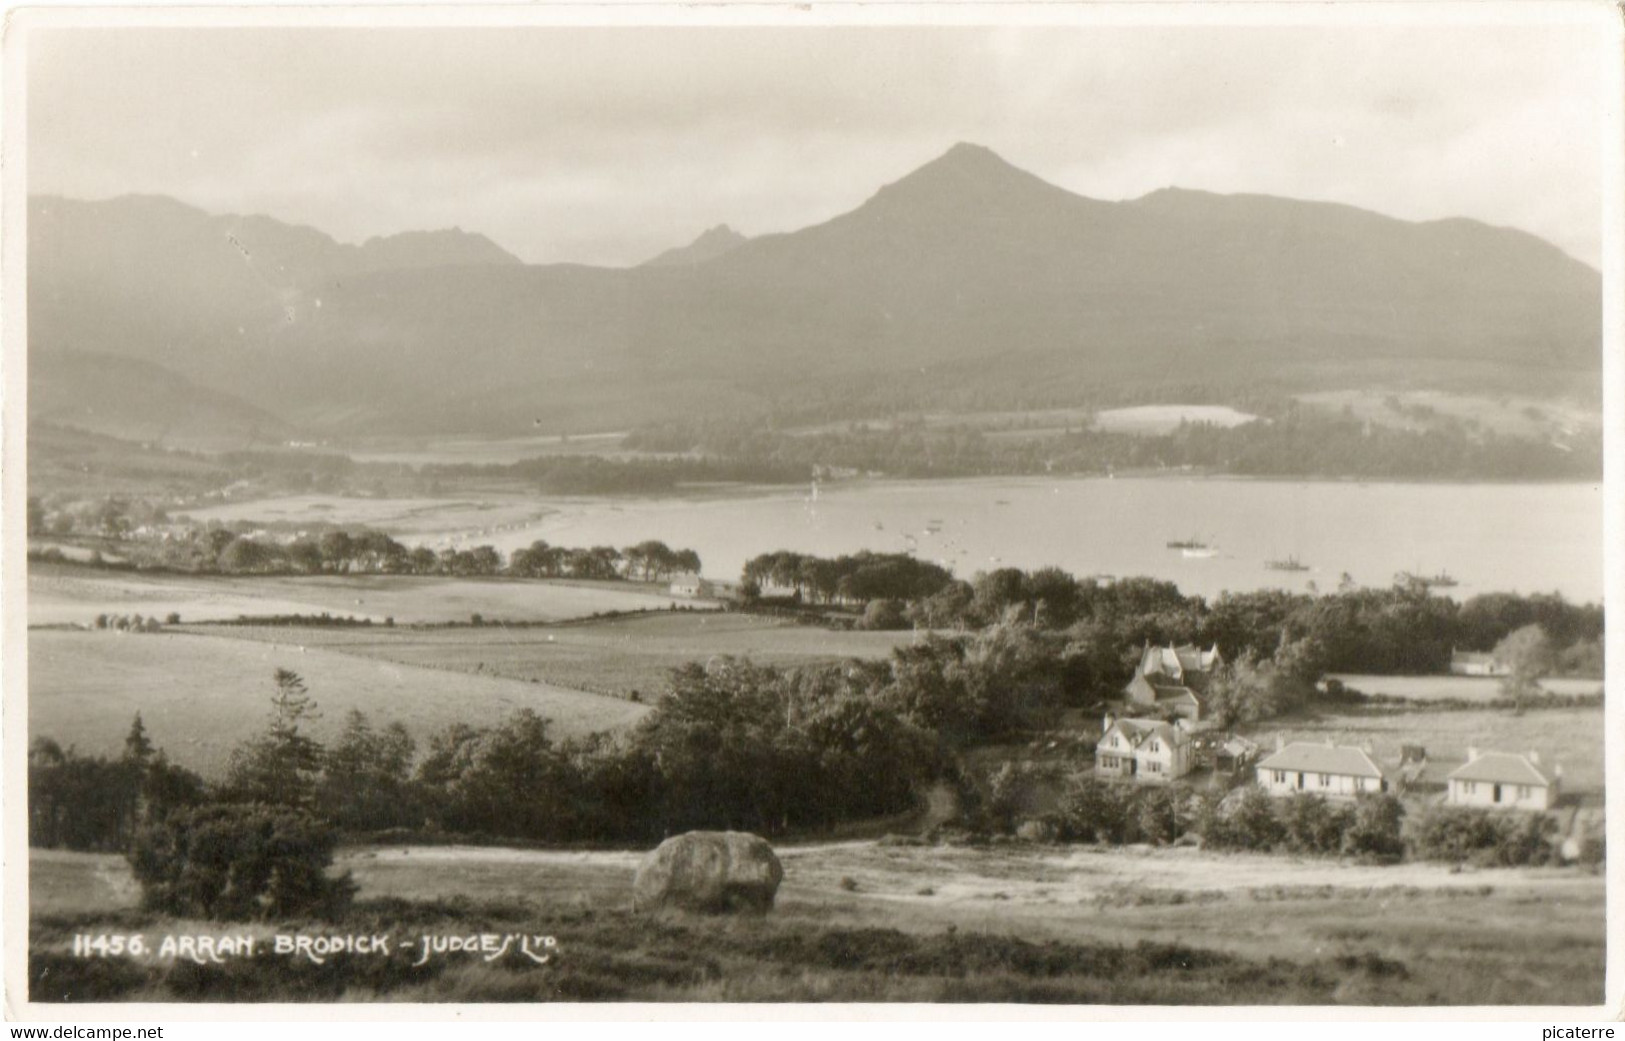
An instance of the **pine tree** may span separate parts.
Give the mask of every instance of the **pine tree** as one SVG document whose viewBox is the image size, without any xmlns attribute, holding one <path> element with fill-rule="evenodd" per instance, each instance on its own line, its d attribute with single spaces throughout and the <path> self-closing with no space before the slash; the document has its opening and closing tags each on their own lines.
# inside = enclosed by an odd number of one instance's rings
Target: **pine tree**
<svg viewBox="0 0 1625 1041">
<path fill-rule="evenodd" d="M 265 734 L 238 747 L 233 754 L 228 772 L 227 789 L 236 798 L 304 808 L 313 805 L 317 777 L 322 767 L 324 755 L 322 746 L 302 731 L 304 724 L 319 718 L 316 704 L 309 695 L 301 677 L 289 670 L 279 669 L 274 673 L 275 691 L 271 699 L 272 710 Z"/>
<path fill-rule="evenodd" d="M 152 755 L 154 747 L 146 732 L 141 714 L 136 712 L 124 744 L 124 759 L 139 766 L 144 765 Z"/>
</svg>

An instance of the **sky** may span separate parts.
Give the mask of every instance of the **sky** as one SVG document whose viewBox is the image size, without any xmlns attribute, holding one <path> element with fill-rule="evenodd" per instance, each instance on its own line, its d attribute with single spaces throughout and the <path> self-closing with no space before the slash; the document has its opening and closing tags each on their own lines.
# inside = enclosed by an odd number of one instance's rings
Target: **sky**
<svg viewBox="0 0 1625 1041">
<path fill-rule="evenodd" d="M 1593 265 L 1600 264 L 1603 58 L 1587 27 L 833 27 L 37 29 L 28 37 L 28 190 L 86 198 L 158 192 L 219 213 L 263 213 L 353 242 L 406 230 L 456 227 L 483 233 L 529 262 L 636 263 L 722 222 L 747 235 L 794 230 L 841 214 L 961 140 L 982 144 L 1052 183 L 1098 199 L 1126 199 L 1166 186 L 1344 202 L 1413 221 L 1460 215 L 1531 231 Z"/>
</svg>

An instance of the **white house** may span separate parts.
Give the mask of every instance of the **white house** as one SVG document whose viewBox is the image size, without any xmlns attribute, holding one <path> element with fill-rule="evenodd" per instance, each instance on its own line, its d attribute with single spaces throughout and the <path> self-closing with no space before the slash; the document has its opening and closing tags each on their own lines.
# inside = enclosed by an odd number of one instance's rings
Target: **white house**
<svg viewBox="0 0 1625 1041">
<path fill-rule="evenodd" d="M 1468 762 L 1447 775 L 1447 802 L 1459 805 L 1532 810 L 1551 809 L 1559 795 L 1560 777 L 1557 771 L 1543 768 L 1536 753 L 1525 755 L 1501 752 L 1480 752 L 1470 748 Z"/>
<path fill-rule="evenodd" d="M 1453 650 L 1449 670 L 1452 675 L 1473 676 L 1502 677 L 1510 675 L 1511 671 L 1509 666 L 1495 657 L 1492 653 L 1466 652 Z"/>
<path fill-rule="evenodd" d="M 696 573 L 684 573 L 673 577 L 670 581 L 669 589 L 670 595 L 693 598 L 706 597 L 712 595 L 711 584 Z"/>
<path fill-rule="evenodd" d="M 1131 779 L 1144 783 L 1163 783 L 1183 776 L 1191 771 L 1193 756 L 1192 737 L 1183 719 L 1175 724 L 1153 719 L 1124 718 L 1117 719 L 1108 713 L 1104 720 L 1104 732 L 1095 749 L 1095 772 L 1097 776 L 1118 779 Z"/>
<path fill-rule="evenodd" d="M 1335 799 L 1352 799 L 1361 794 L 1386 791 L 1389 785 L 1387 775 L 1367 751 L 1361 748 L 1304 742 L 1295 742 L 1284 746 L 1256 764 L 1257 783 L 1271 795 L 1316 794 Z"/>
</svg>

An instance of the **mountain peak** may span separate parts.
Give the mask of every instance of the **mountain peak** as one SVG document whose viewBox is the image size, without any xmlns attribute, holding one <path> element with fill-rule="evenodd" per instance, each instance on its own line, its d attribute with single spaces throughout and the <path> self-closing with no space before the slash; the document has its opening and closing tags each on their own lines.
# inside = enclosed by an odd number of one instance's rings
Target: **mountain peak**
<svg viewBox="0 0 1625 1041">
<path fill-rule="evenodd" d="M 861 209 L 895 216 L 911 211 L 923 217 L 972 212 L 1017 212 L 1041 206 L 1087 204 L 1087 200 L 1017 167 L 986 146 L 960 141 L 936 158 L 883 188 Z"/>
<path fill-rule="evenodd" d="M 750 240 L 723 222 L 706 230 L 688 245 L 669 249 L 645 262 L 643 266 L 688 266 L 714 259 L 732 251 Z"/>
<path fill-rule="evenodd" d="M 1014 166 L 989 147 L 975 143 L 962 141 L 954 144 L 938 158 L 928 163 L 915 172 L 941 168 L 992 176 L 1016 174 L 1028 177 L 1033 176 Z"/>
</svg>

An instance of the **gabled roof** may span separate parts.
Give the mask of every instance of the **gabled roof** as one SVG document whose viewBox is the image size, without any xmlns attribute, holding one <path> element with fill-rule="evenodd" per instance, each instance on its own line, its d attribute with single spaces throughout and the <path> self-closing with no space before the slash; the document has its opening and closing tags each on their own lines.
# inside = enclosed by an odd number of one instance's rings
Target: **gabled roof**
<svg viewBox="0 0 1625 1041">
<path fill-rule="evenodd" d="M 1355 747 L 1337 746 L 1295 741 L 1257 763 L 1259 769 L 1297 771 L 1382 779 L 1387 775 L 1364 750 Z"/>
<path fill-rule="evenodd" d="M 672 585 L 697 585 L 703 583 L 704 579 L 699 574 L 690 572 L 673 575 L 669 580 Z"/>
<path fill-rule="evenodd" d="M 1484 752 L 1450 773 L 1447 779 L 1538 786 L 1549 786 L 1554 780 L 1543 769 L 1533 763 L 1524 755 L 1501 752 Z"/>
<path fill-rule="evenodd" d="M 1217 645 L 1205 651 L 1192 644 L 1165 647 L 1151 646 L 1148 642 L 1142 653 L 1140 671 L 1145 674 L 1161 674 L 1180 679 L 1187 673 L 1204 673 L 1212 669 L 1214 665 L 1222 661 Z"/>
<path fill-rule="evenodd" d="M 1116 720 L 1107 733 L 1114 729 L 1120 731 L 1135 748 L 1153 736 L 1160 737 L 1171 745 L 1187 744 L 1191 736 L 1180 727 L 1160 720 L 1137 718 L 1122 718 Z"/>
</svg>

